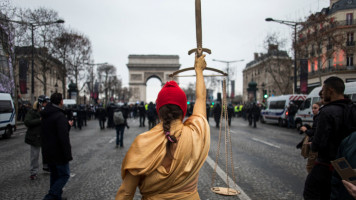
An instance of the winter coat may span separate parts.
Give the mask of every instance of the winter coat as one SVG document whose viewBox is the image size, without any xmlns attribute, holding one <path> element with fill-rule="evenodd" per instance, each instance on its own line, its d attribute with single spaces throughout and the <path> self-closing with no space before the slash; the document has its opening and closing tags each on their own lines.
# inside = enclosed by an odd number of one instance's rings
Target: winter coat
<svg viewBox="0 0 356 200">
<path fill-rule="evenodd" d="M 41 140 L 40 136 L 41 132 L 41 125 L 40 114 L 37 110 L 31 109 L 30 109 L 26 115 L 24 122 L 25 126 L 26 124 L 27 129 L 25 137 L 25 143 L 26 143 L 33 146 L 40 147 L 41 145 Z"/>
<path fill-rule="evenodd" d="M 217 120 L 220 120 L 221 112 L 221 107 L 218 103 L 213 109 L 214 118 Z"/>
<path fill-rule="evenodd" d="M 231 118 L 233 117 L 234 113 L 234 107 L 231 105 L 230 104 L 227 108 L 228 113 L 228 117 Z"/>
<path fill-rule="evenodd" d="M 145 106 L 142 104 L 141 104 L 138 106 L 139 114 L 143 116 L 144 115 L 146 114 Z"/>
<path fill-rule="evenodd" d="M 346 131 L 344 131 L 344 120 L 348 120 L 344 118 L 344 108 L 339 104 L 348 104 L 352 102 L 348 99 L 343 99 L 341 100 L 333 101 L 320 108 L 318 117 L 318 121 L 317 125 L 312 142 L 311 148 L 313 152 L 318 152 L 318 157 L 319 161 L 324 162 L 328 162 L 332 160 L 335 160 L 338 149 L 341 142 L 347 135 Z"/>
<path fill-rule="evenodd" d="M 105 110 L 103 110 L 105 109 L 101 107 L 97 109 L 97 115 L 99 119 L 105 121 L 106 119 L 106 115 L 107 115 Z"/>
<path fill-rule="evenodd" d="M 72 160 L 71 146 L 70 141 L 69 134 L 69 130 L 70 126 L 66 117 L 65 111 L 56 105 L 51 103 L 48 103 L 43 111 L 41 111 L 42 123 L 41 122 L 42 128 L 41 135 L 43 159 L 44 163 L 59 165 L 67 164 L 68 162 Z"/>
</svg>

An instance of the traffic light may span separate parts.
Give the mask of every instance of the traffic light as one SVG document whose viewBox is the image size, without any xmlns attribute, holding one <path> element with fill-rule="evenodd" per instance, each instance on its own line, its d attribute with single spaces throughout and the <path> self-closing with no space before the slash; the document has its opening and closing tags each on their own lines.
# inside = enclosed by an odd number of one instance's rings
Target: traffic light
<svg viewBox="0 0 356 200">
<path fill-rule="evenodd" d="M 212 105 L 214 105 L 214 102 L 212 102 Z"/>
<path fill-rule="evenodd" d="M 266 99 L 268 98 L 267 90 L 264 90 L 264 93 L 263 98 Z"/>
<path fill-rule="evenodd" d="M 189 103 L 191 102 L 187 101 L 187 105 L 191 104 Z"/>
</svg>

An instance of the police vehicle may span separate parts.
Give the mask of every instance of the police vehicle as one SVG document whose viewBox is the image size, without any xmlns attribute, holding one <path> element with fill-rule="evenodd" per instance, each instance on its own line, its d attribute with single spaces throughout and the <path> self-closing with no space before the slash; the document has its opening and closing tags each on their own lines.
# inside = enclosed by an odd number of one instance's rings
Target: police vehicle
<svg viewBox="0 0 356 200">
<path fill-rule="evenodd" d="M 10 138 L 13 133 L 16 129 L 15 120 L 16 116 L 14 104 L 10 94 L 6 93 L 0 93 L 0 135 L 4 138 Z"/>
<path fill-rule="evenodd" d="M 299 106 L 303 103 L 307 96 L 308 95 L 300 94 L 293 94 L 291 95 L 272 96 L 267 99 L 266 108 L 267 109 L 262 110 L 261 113 L 261 120 L 262 122 L 273 123 L 279 124 L 279 126 L 286 126 L 287 124 L 288 111 L 287 110 L 290 103 L 291 102 L 293 102 L 299 109 Z"/>
</svg>

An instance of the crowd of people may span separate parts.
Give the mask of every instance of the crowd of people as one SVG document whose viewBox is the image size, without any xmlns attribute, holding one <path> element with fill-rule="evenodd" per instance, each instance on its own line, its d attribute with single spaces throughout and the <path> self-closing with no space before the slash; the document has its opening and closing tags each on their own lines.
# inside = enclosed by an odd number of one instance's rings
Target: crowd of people
<svg viewBox="0 0 356 200">
<path fill-rule="evenodd" d="M 204 162 L 209 148 L 209 136 L 210 132 L 208 122 L 210 116 L 214 116 L 215 126 L 219 129 L 224 108 L 218 103 L 211 107 L 204 98 L 198 95 L 196 101 L 188 107 L 186 99 L 178 85 L 174 82 L 167 82 L 157 97 L 156 104 L 140 102 L 134 105 L 125 104 L 121 106 L 115 104 L 91 106 L 74 106 L 70 108 L 64 107 L 61 93 L 55 93 L 48 97 L 41 95 L 31 108 L 26 107 L 27 111 L 23 120 L 28 129 L 25 136 L 25 143 L 30 144 L 30 179 L 35 181 L 40 168 L 39 159 L 42 148 L 42 169 L 50 173 L 50 188 L 44 199 L 62 199 L 62 190 L 70 176 L 69 162 L 72 158 L 69 134 L 71 127 L 80 129 L 87 124 L 86 121 L 94 118 L 98 119 L 101 130 L 108 128 L 115 128 L 117 133 L 116 147 L 123 147 L 123 137 L 125 128 L 129 128 L 128 118 L 139 118 L 139 127 L 148 127 L 144 137 L 139 135 L 132 144 L 123 161 L 121 172 L 123 181 L 117 193 L 116 199 L 132 198 L 138 185 L 143 196 L 162 198 L 198 197 L 196 188 L 198 171 Z M 307 158 L 306 167 L 308 174 L 304 185 L 303 198 L 308 199 L 349 199 L 356 198 L 356 186 L 349 182 L 341 179 L 340 175 L 335 171 L 331 162 L 341 156 L 348 158 L 354 156 L 346 151 L 340 152 L 339 147 L 344 138 L 348 137 L 354 129 L 350 130 L 346 128 L 345 124 L 353 124 L 345 116 L 345 108 L 353 103 L 343 95 L 344 83 L 339 77 L 330 77 L 324 81 L 323 87 L 319 94 L 322 100 L 313 104 L 312 109 L 314 117 L 314 122 L 312 126 L 303 125 L 300 129 L 300 133 L 306 136 L 296 147 L 302 149 L 302 155 Z M 226 110 L 229 117 L 228 122 L 231 127 L 231 117 L 242 117 L 248 121 L 249 125 L 255 127 L 260 115 L 262 105 L 254 102 L 241 105 L 228 104 Z M 181 173 L 186 170 L 186 166 L 172 160 L 182 160 L 191 159 L 185 151 L 189 149 L 177 149 L 177 142 L 190 142 L 199 157 L 195 162 L 195 169 L 189 168 L 190 175 Z M 204 93 L 203 80 L 197 75 L 197 92 Z M 173 186 L 169 177 L 181 177 L 182 181 Z M 195 132 L 198 137 L 193 139 L 185 136 L 187 130 Z M 290 103 L 288 111 L 292 117 L 295 110 L 294 105 Z M 352 147 L 356 145 L 356 136 L 349 142 Z M 292 127 L 294 123 L 293 119 L 288 119 L 288 124 Z M 147 151 L 158 147 L 161 151 Z M 185 116 L 189 117 L 183 124 L 183 120 Z M 145 187 L 152 184 L 157 186 L 153 187 Z M 162 138 L 156 135 L 162 132 Z M 164 167 L 163 171 L 158 167 L 162 165 Z M 195 128 L 185 129 L 186 126 Z M 143 155 L 136 155 L 139 151 Z M 197 64 L 202 65 L 202 60 Z M 198 142 L 200 145 L 192 145 Z M 151 176 L 158 178 L 153 180 Z"/>
<path fill-rule="evenodd" d="M 341 153 L 341 149 L 340 145 L 344 139 L 350 135 L 352 131 L 355 131 L 354 122 L 352 119 L 356 119 L 356 113 L 351 113 L 352 116 L 345 117 L 348 110 L 352 104 L 352 101 L 344 96 L 345 86 L 343 80 L 337 77 L 328 77 L 323 83 L 323 87 L 319 94 L 322 102 L 313 103 L 313 107 L 314 121 L 312 127 L 302 126 L 300 129 L 301 132 L 306 134 L 307 137 L 297 146 L 303 149 L 303 143 L 307 150 L 304 156 L 308 159 L 307 161 L 306 168 L 308 175 L 305 182 L 303 196 L 306 199 L 351 199 L 356 198 L 356 187 L 347 181 L 341 179 L 340 175 L 334 168 L 331 162 L 343 156 L 351 163 L 355 162 L 353 158 L 355 152 L 349 149 Z M 347 141 L 351 147 L 356 145 L 356 137 Z M 342 145 L 346 145 L 344 141 Z"/>
</svg>

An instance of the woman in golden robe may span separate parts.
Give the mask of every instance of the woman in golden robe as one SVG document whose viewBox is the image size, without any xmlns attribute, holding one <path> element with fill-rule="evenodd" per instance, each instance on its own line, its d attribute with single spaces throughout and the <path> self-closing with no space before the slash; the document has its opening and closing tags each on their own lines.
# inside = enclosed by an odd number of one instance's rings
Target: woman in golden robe
<svg viewBox="0 0 356 200">
<path fill-rule="evenodd" d="M 157 111 L 161 122 L 150 130 L 137 136 L 128 151 L 122 163 L 121 174 L 123 181 L 116 195 L 116 200 L 127 199 L 133 199 L 137 187 L 139 187 L 143 200 L 162 199 L 200 199 L 197 190 L 199 171 L 206 159 L 208 155 L 210 144 L 210 129 L 206 117 L 206 90 L 202 72 L 206 68 L 205 55 L 195 59 L 196 85 L 196 99 L 192 115 L 183 123 L 187 108 L 187 101 L 186 96 L 182 89 L 173 80 L 166 83 L 159 93 L 156 102 Z"/>
</svg>

